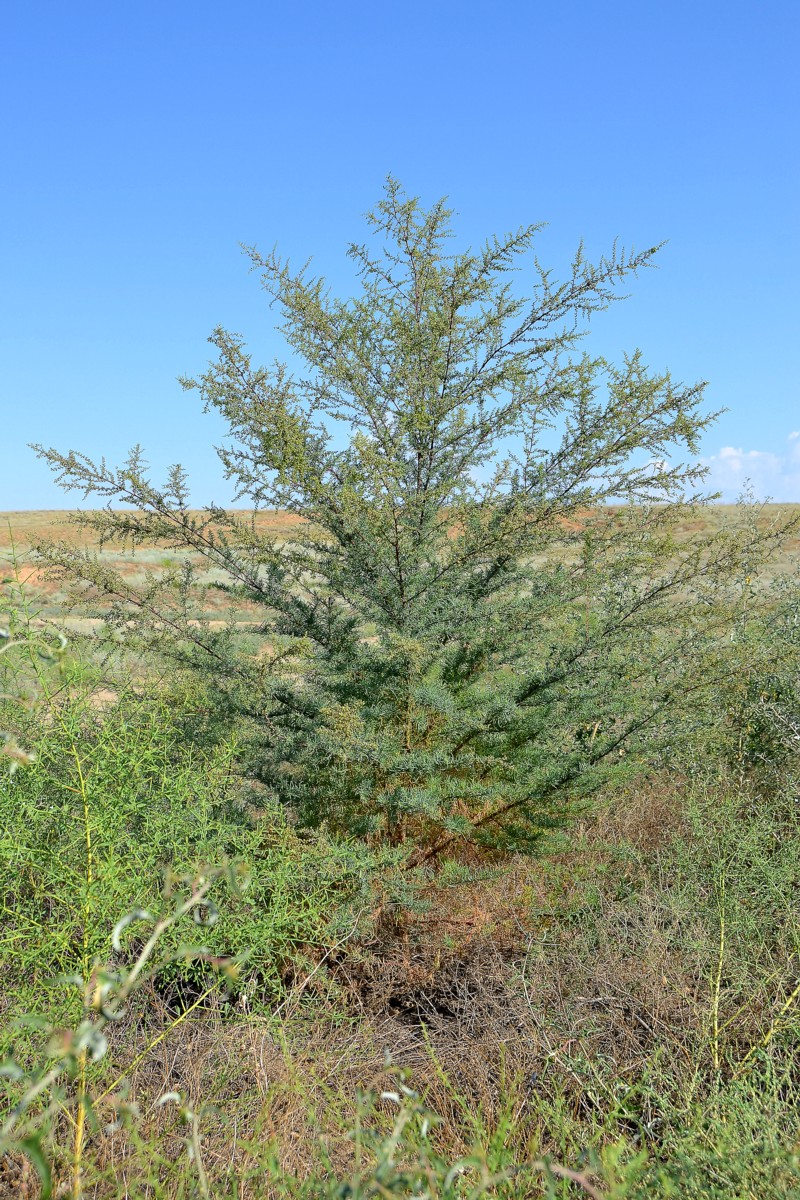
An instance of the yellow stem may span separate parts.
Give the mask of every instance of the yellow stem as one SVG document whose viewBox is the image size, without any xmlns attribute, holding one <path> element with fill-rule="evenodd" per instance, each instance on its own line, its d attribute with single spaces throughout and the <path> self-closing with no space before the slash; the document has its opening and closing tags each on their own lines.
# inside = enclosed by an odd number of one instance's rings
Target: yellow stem
<svg viewBox="0 0 800 1200">
<path fill-rule="evenodd" d="M 800 997 L 800 981 L 793 990 L 771 1023 L 767 1032 L 757 1044 L 751 1047 L 747 1054 L 739 1064 L 735 1072 L 737 1078 L 749 1063 L 757 1051 L 766 1049 L 778 1031 L 781 1020 Z"/>
<path fill-rule="evenodd" d="M 720 1007 L 721 983 L 724 963 L 726 930 L 725 919 L 725 878 L 724 873 L 721 877 L 719 892 L 719 942 L 718 959 L 713 988 L 712 1011 L 712 1054 L 715 1071 L 719 1071 L 721 1066 L 720 1043 Z"/>
<path fill-rule="evenodd" d="M 99 1104 L 104 1100 L 123 1082 L 126 1077 L 161 1041 L 187 1018 L 213 991 L 212 986 L 196 999 L 192 1004 L 153 1039 L 147 1045 L 117 1077 L 95 1100 L 95 1104 Z"/>
<path fill-rule="evenodd" d="M 80 795 L 83 815 L 86 862 L 85 880 L 86 884 L 83 908 L 82 959 L 82 972 L 85 990 L 85 1007 L 90 1005 L 90 935 L 92 890 L 94 882 L 94 862 L 88 789 L 81 757 L 74 739 L 56 706 L 45 681 L 41 680 L 45 696 L 51 711 L 69 740 L 70 754 L 74 761 L 78 779 L 78 788 L 68 789 Z M 78 1056 L 77 1108 L 74 1133 L 72 1163 L 72 1200 L 80 1200 L 82 1193 L 82 1162 L 85 1138 L 85 1129 L 88 1051 L 84 1048 Z"/>
<path fill-rule="evenodd" d="M 86 1067 L 87 1057 L 87 1052 L 84 1048 L 79 1055 L 79 1073 L 77 1097 L 77 1108 L 73 1148 L 72 1171 L 72 1200 L 80 1200 L 82 1193 L 82 1160 L 85 1132 Z"/>
</svg>

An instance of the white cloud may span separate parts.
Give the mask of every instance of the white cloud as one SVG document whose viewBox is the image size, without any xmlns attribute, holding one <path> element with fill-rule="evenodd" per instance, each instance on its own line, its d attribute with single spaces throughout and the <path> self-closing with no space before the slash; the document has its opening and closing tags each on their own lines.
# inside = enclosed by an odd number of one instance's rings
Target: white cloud
<svg viewBox="0 0 800 1200">
<path fill-rule="evenodd" d="M 780 502 L 800 502 L 800 430 L 789 434 L 785 451 L 781 454 L 757 450 L 746 450 L 729 446 L 722 447 L 717 454 L 706 457 L 701 460 L 709 469 L 706 485 L 708 490 L 722 493 L 722 501 L 734 502 L 748 481 L 758 499 L 770 498 Z"/>
</svg>

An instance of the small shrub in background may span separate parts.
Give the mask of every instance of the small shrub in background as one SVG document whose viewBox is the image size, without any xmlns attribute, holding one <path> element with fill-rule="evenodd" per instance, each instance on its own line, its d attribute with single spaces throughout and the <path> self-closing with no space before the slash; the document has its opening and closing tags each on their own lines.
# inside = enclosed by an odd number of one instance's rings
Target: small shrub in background
<svg viewBox="0 0 800 1200">
<path fill-rule="evenodd" d="M 232 773 L 233 747 L 220 747 L 209 753 L 185 748 L 177 741 L 169 708 L 156 698 L 124 696 L 99 716 L 85 696 L 58 697 L 58 718 L 37 735 L 28 724 L 26 744 L 35 756 L 33 763 L 0 783 L 0 887 L 6 918 L 0 934 L 0 957 L 11 976 L 5 1002 L 24 1003 L 53 976 L 72 970 L 80 956 L 107 958 L 110 923 L 133 903 L 147 909 L 158 899 L 169 871 L 183 874 L 226 859 L 244 864 L 252 882 L 246 894 L 229 898 L 208 938 L 212 953 L 249 956 L 244 972 L 252 1004 L 269 1004 L 279 997 L 294 954 L 326 947 L 373 904 L 374 858 L 366 848 L 332 841 L 323 835 L 300 839 L 273 802 L 256 813 L 238 803 L 239 780 Z"/>
</svg>

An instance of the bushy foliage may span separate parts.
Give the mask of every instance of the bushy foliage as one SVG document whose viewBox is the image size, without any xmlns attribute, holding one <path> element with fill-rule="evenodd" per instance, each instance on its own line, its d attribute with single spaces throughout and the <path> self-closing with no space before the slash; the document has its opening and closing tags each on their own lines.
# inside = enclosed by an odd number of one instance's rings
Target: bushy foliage
<svg viewBox="0 0 800 1200">
<path fill-rule="evenodd" d="M 734 638 L 738 641 L 742 658 L 735 687 L 726 691 L 731 741 L 729 756 L 738 769 L 766 782 L 769 788 L 798 793 L 800 756 L 800 598 L 795 579 L 779 579 L 764 603 L 756 604 L 754 613 L 743 613 L 734 628 Z"/>
<path fill-rule="evenodd" d="M 231 751 L 218 749 L 212 754 L 186 752 L 176 743 L 169 712 L 158 701 L 124 702 L 99 719 L 80 705 L 59 710 L 59 726 L 30 744 L 36 748 L 36 762 L 0 785 L 3 888 L 9 920 L 3 931 L 0 953 L 10 954 L 13 942 L 28 943 L 33 929 L 50 931 L 37 953 L 37 971 L 55 973 L 68 967 L 71 952 L 81 943 L 86 905 L 91 914 L 90 953 L 107 954 L 108 921 L 134 903 L 147 908 L 159 897 L 169 870 L 181 873 L 226 860 L 241 862 L 251 876 L 251 885 L 241 899 L 232 898 L 208 938 L 212 950 L 229 954 L 250 951 L 250 965 L 276 984 L 293 946 L 319 944 L 323 928 L 331 936 L 359 895 L 366 905 L 373 866 L 365 852 L 317 838 L 301 842 L 273 804 L 254 816 L 236 804 L 237 781 L 229 777 Z M 72 749 L 77 746 L 85 788 L 92 871 L 86 877 L 86 827 Z M 17 955 L 22 980 L 25 970 Z"/>
</svg>

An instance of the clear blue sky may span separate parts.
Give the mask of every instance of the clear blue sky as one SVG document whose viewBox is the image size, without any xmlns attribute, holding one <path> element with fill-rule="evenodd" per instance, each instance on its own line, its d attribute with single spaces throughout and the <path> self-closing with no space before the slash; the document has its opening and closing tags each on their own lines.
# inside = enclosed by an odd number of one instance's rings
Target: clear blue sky
<svg viewBox="0 0 800 1200">
<path fill-rule="evenodd" d="M 631 299 L 599 320 L 596 344 L 613 355 L 640 345 L 650 363 L 686 380 L 709 379 L 708 404 L 730 408 L 703 446 L 717 485 L 734 495 L 745 473 L 776 498 L 800 500 L 799 309 L 800 7 L 796 0 L 660 2 L 607 0 L 366 3 L 171 0 L 127 2 L 6 0 L 0 34 L 0 278 L 0 510 L 71 505 L 25 445 L 36 440 L 118 460 L 133 442 L 144 444 L 157 476 L 176 459 L 189 468 L 197 503 L 230 500 L 211 447 L 222 431 L 174 381 L 204 368 L 207 336 L 217 322 L 244 333 L 257 355 L 270 359 L 281 352 L 271 312 L 239 249 L 240 240 L 308 257 L 346 291 L 345 245 L 363 235 L 362 213 L 377 198 L 387 171 L 427 201 L 449 194 L 465 242 L 533 220 L 548 221 L 540 256 L 558 268 L 583 236 L 591 253 L 604 252 L 615 236 L 641 247 L 669 238 L 659 268 L 634 284 Z"/>
</svg>

